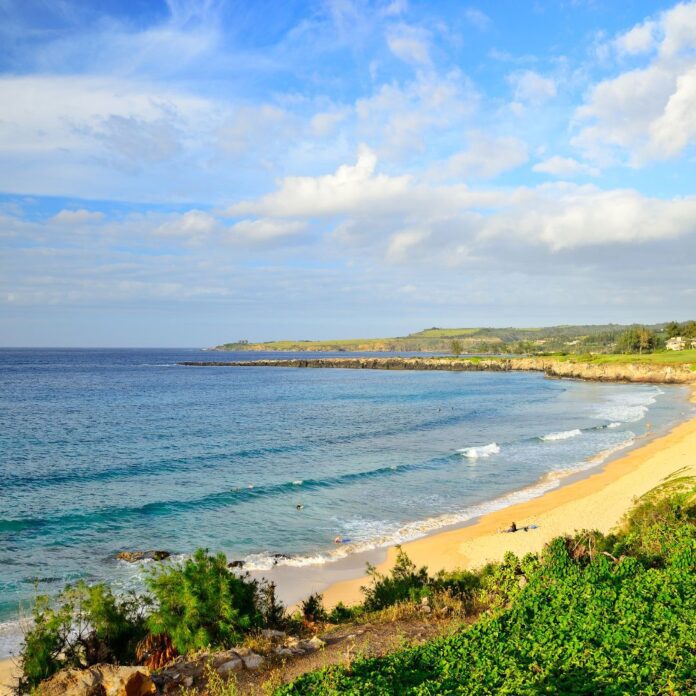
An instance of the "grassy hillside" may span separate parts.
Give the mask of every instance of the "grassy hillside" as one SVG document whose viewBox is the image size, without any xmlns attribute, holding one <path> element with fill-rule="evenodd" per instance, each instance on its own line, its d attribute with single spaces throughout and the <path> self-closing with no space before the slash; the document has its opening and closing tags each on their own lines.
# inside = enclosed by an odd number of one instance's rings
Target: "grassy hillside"
<svg viewBox="0 0 696 696">
<path fill-rule="evenodd" d="M 494 354 L 507 353 L 556 352 L 560 351 L 572 353 L 609 352 L 614 348 L 617 338 L 628 326 L 615 324 L 601 325 L 566 325 L 546 327 L 524 328 L 507 327 L 499 328 L 482 327 L 448 328 L 432 327 L 403 337 L 346 339 L 318 341 L 310 340 L 287 340 L 253 343 L 242 341 L 227 343 L 217 346 L 216 350 L 237 351 L 242 350 L 257 351 L 326 352 L 330 351 L 347 352 L 450 352 L 453 339 L 459 341 L 463 352 Z M 664 328 L 664 323 L 647 327 L 659 334 Z"/>
</svg>

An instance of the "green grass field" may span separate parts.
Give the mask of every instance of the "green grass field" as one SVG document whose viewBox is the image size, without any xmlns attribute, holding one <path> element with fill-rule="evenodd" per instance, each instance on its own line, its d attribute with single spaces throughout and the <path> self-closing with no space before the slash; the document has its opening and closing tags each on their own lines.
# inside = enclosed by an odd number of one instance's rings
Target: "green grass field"
<svg viewBox="0 0 696 696">
<path fill-rule="evenodd" d="M 562 361 L 583 362 L 587 362 L 596 364 L 623 363 L 664 364 L 696 364 L 696 349 L 679 351 L 658 351 L 653 353 L 639 354 L 624 354 L 566 355 L 550 356 Z"/>
</svg>

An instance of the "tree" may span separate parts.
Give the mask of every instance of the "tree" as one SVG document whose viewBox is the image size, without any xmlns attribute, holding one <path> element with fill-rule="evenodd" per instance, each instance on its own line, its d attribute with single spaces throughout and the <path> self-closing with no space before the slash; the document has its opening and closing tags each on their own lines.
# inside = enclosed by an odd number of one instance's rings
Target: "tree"
<svg viewBox="0 0 696 696">
<path fill-rule="evenodd" d="M 665 327 L 665 331 L 668 338 L 672 338 L 681 335 L 681 327 L 679 323 L 675 321 L 670 321 Z"/>
<path fill-rule="evenodd" d="M 457 339 L 453 339 L 450 343 L 450 351 L 455 357 L 459 357 L 464 351 L 463 345 L 461 341 Z"/>
<path fill-rule="evenodd" d="M 644 351 L 649 351 L 654 349 L 657 342 L 656 335 L 650 330 L 643 326 L 634 326 L 619 335 L 617 342 L 618 351 L 625 353 L 641 353 Z"/>
</svg>

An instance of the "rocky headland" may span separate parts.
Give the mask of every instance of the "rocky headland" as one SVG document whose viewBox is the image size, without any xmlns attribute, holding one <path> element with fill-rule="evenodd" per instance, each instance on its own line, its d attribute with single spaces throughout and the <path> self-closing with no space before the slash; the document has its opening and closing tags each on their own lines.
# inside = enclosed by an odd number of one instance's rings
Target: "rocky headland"
<svg viewBox="0 0 696 696">
<path fill-rule="evenodd" d="M 671 364 L 628 362 L 597 363 L 568 361 L 545 357 L 497 358 L 356 357 L 345 358 L 273 359 L 242 361 L 186 361 L 178 364 L 193 367 L 265 367 L 412 370 L 475 371 L 507 372 L 512 371 L 540 371 L 549 377 L 572 378 L 596 381 L 675 384 L 696 384 L 696 373 L 689 364 Z"/>
</svg>

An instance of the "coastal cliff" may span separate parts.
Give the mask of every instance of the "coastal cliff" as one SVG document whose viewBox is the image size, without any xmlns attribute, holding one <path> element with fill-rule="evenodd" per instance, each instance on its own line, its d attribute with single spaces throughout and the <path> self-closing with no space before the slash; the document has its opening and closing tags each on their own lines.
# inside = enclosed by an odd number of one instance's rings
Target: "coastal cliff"
<svg viewBox="0 0 696 696">
<path fill-rule="evenodd" d="M 179 365 L 198 367 L 271 367 L 405 370 L 482 371 L 504 372 L 511 371 L 540 371 L 551 377 L 575 378 L 595 381 L 681 384 L 696 384 L 696 372 L 687 364 L 625 363 L 620 362 L 604 363 L 574 362 L 542 357 L 516 358 L 430 358 L 372 357 L 345 358 L 286 359 L 275 360 L 183 362 Z"/>
</svg>

